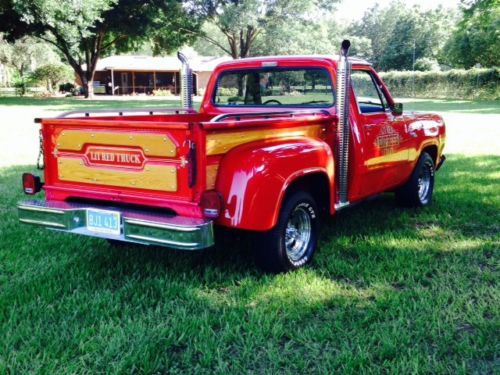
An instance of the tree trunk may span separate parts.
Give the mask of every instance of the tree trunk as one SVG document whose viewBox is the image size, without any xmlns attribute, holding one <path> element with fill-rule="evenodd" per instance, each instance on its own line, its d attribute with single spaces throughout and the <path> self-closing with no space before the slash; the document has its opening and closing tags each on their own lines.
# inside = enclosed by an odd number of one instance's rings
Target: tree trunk
<svg viewBox="0 0 500 375">
<path fill-rule="evenodd" d="M 84 97 L 88 99 L 93 99 L 94 95 L 93 81 L 92 80 L 88 80 L 86 77 L 82 77 L 84 78 L 81 78 L 83 90 Z"/>
<path fill-rule="evenodd" d="M 93 79 L 95 70 L 95 66 L 90 68 L 92 70 L 90 71 L 84 71 L 80 70 L 78 74 L 82 84 L 83 90 L 84 95 L 86 99 L 93 99 L 94 95 Z"/>
<path fill-rule="evenodd" d="M 87 84 L 86 93 L 87 93 L 85 97 L 88 99 L 93 99 L 94 97 L 94 93 L 93 80 L 89 80 L 88 82 L 87 80 Z"/>
</svg>

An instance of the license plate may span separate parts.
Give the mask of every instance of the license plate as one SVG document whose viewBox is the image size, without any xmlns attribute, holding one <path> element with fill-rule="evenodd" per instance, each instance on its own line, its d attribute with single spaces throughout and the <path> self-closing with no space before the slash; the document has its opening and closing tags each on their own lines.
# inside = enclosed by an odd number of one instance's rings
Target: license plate
<svg viewBox="0 0 500 375">
<path fill-rule="evenodd" d="M 120 235 L 120 214 L 119 212 L 100 210 L 88 209 L 86 212 L 86 226 L 89 231 L 100 233 L 111 234 L 116 235 Z"/>
</svg>

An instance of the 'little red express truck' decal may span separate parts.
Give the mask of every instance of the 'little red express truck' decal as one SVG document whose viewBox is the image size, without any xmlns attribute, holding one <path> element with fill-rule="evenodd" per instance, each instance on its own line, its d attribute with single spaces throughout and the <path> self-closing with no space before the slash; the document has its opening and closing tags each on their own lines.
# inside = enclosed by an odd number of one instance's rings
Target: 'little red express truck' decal
<svg viewBox="0 0 500 375">
<path fill-rule="evenodd" d="M 137 150 L 120 148 L 104 147 L 98 147 L 92 146 L 87 148 L 85 154 L 85 158 L 88 164 L 88 165 L 107 166 L 129 167 L 142 168 L 145 162 L 145 158 L 141 150 Z"/>
</svg>

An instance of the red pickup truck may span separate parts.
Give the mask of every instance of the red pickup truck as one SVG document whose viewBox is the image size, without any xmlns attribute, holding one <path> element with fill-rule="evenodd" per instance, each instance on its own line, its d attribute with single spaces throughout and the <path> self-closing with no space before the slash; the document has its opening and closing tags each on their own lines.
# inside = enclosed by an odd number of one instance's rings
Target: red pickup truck
<svg viewBox="0 0 500 375">
<path fill-rule="evenodd" d="M 386 86 L 368 62 L 348 56 L 349 42 L 344 40 L 340 56 L 295 56 L 249 58 L 223 63 L 216 68 L 209 82 L 200 110 L 193 111 L 191 99 L 192 76 L 188 63 L 183 58 L 182 79 L 183 109 L 71 112 L 55 118 L 39 119 L 45 169 L 43 184 L 39 176 L 23 173 L 23 189 L 31 195 L 45 189 L 46 199 L 18 202 L 19 221 L 61 231 L 121 241 L 191 250 L 214 246 L 213 226 L 248 230 L 255 235 L 255 254 L 259 266 L 274 272 L 288 271 L 302 266 L 310 261 L 317 247 L 321 213 L 332 215 L 351 204 L 386 191 L 394 191 L 401 204 L 424 207 L 431 202 L 435 172 L 444 161 L 445 128 L 442 118 L 433 114 L 403 113 L 401 104 L 395 102 Z"/>
</svg>

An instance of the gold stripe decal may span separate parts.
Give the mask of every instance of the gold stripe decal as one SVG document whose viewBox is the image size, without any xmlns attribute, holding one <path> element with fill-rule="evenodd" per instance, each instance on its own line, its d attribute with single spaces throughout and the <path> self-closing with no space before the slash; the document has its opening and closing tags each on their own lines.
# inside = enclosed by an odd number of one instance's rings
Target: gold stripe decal
<svg viewBox="0 0 500 375">
<path fill-rule="evenodd" d="M 397 152 L 379 156 L 369 159 L 365 161 L 365 166 L 370 167 L 376 167 L 383 166 L 383 164 L 388 163 L 401 162 L 405 162 L 409 160 L 409 150 L 402 150 Z"/>
<path fill-rule="evenodd" d="M 104 185 L 108 186 L 125 187 L 173 192 L 177 191 L 177 171 L 175 166 L 169 165 L 146 165 L 142 171 L 119 170 L 90 167 L 84 164 L 83 159 L 74 158 L 60 157 L 58 161 L 58 174 L 59 180 L 64 181 Z"/>
<path fill-rule="evenodd" d="M 222 132 L 218 131 L 207 135 L 207 140 L 206 149 L 207 155 L 212 155 L 223 154 L 227 152 L 231 149 L 237 146 L 254 141 L 275 138 L 295 137 L 304 136 L 314 138 L 320 138 L 322 126 L 320 125 L 310 125 L 307 126 L 279 129 L 250 130 L 240 131 Z"/>
<path fill-rule="evenodd" d="M 219 165 L 218 163 L 216 164 L 208 165 L 206 168 L 206 185 L 207 189 L 214 189 L 215 187 Z"/>
<path fill-rule="evenodd" d="M 56 142 L 58 150 L 73 151 L 80 151 L 84 148 L 85 144 L 103 145 L 110 146 L 130 146 L 141 147 L 145 155 L 149 156 L 164 157 L 176 157 L 176 146 L 168 136 L 164 134 L 140 133 L 109 132 L 95 131 L 63 130 L 58 136 Z"/>
</svg>

